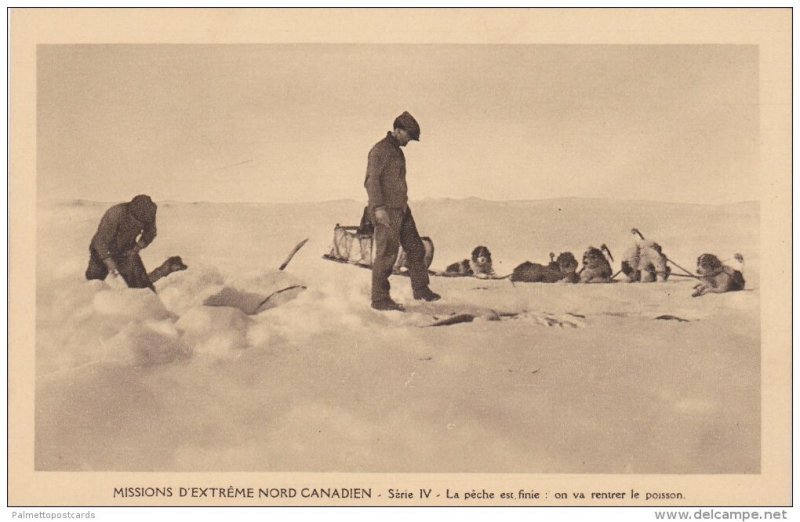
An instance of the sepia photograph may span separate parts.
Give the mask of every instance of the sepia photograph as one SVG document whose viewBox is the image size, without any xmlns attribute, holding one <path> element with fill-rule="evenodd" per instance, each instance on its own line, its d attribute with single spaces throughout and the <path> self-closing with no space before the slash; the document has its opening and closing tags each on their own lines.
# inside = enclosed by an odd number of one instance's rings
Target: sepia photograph
<svg viewBox="0 0 800 522">
<path fill-rule="evenodd" d="M 369 22 L 412 32 L 402 41 L 294 38 L 276 41 L 53 39 L 36 40 L 28 111 L 35 113 L 25 146 L 32 157 L 29 239 L 36 244 L 24 267 L 29 273 L 32 335 L 9 347 L 28 358 L 30 473 L 66 472 L 78 482 L 101 473 L 254 474 L 255 503 L 460 504 L 466 497 L 440 477 L 505 475 L 523 484 L 502 500 L 497 489 L 488 504 L 637 504 L 702 505 L 702 478 L 783 476 L 764 446 L 783 452 L 789 426 L 775 440 L 765 400 L 791 402 L 788 385 L 762 380 L 772 367 L 790 367 L 789 317 L 766 311 L 787 309 L 790 288 L 775 294 L 775 280 L 791 261 L 773 239 L 790 228 L 790 201 L 771 197 L 791 185 L 790 163 L 766 172 L 768 141 L 785 131 L 764 114 L 764 104 L 788 118 L 792 110 L 762 90 L 771 57 L 756 40 L 599 41 L 420 38 L 417 16 L 442 30 L 448 20 L 497 27 L 543 15 L 586 21 L 584 10 L 410 10 L 257 10 L 256 15 L 345 22 L 348 28 Z M 605 474 L 635 485 L 637 476 L 686 477 L 688 485 L 593 495 L 604 489 L 533 486 L 528 477 L 558 475 L 581 479 Z M 107 479 L 97 505 L 131 501 L 162 505 L 175 501 L 184 482 Z M 385 487 L 385 476 L 437 476 L 427 496 L 417 488 Z M 15 12 L 10 17 L 12 34 L 37 17 L 71 18 L 71 11 Z M 278 477 L 296 473 L 360 477 L 341 481 L 307 480 L 281 490 Z M 791 10 L 753 10 L 758 19 L 791 32 Z M 201 13 L 229 31 L 249 10 L 212 10 Z M 599 10 L 609 17 L 657 18 L 658 10 Z M 713 10 L 701 14 L 724 24 L 747 13 Z M 183 18 L 200 12 L 145 11 L 141 15 Z M 781 503 L 788 480 L 759 503 Z M 763 325 L 771 318 L 782 321 L 769 337 Z M 671 10 L 691 20 L 694 10 Z"/>
</svg>

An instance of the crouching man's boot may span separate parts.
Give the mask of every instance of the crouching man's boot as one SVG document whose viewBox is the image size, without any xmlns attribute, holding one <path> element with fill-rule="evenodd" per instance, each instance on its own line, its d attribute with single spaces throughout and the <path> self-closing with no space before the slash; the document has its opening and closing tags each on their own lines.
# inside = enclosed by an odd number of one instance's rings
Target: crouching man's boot
<svg viewBox="0 0 800 522">
<path fill-rule="evenodd" d="M 420 290 L 414 290 L 413 294 L 414 300 L 435 301 L 441 299 L 440 295 L 434 292 L 427 287 Z"/>
</svg>

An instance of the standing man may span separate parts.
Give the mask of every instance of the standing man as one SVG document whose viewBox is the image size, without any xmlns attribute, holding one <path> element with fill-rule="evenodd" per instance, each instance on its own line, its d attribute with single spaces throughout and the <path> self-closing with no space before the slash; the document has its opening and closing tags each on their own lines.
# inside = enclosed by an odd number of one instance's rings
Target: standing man
<svg viewBox="0 0 800 522">
<path fill-rule="evenodd" d="M 157 206 L 148 195 L 138 195 L 129 202 L 114 205 L 105 212 L 90 245 L 90 261 L 85 275 L 88 280 L 103 280 L 110 274 L 113 278 L 120 274 L 129 288 L 147 288 L 156 292 L 139 255 L 140 250 L 146 248 L 156 237 L 156 216 Z"/>
<path fill-rule="evenodd" d="M 377 310 L 403 310 L 402 306 L 391 299 L 389 279 L 401 244 L 406 253 L 414 299 L 433 302 L 441 297 L 429 289 L 429 279 L 424 260 L 425 251 L 407 202 L 406 165 L 402 148 L 411 140 L 419 141 L 420 129 L 418 122 L 406 111 L 395 119 L 392 131 L 387 133 L 386 137 L 373 146 L 369 153 L 365 185 L 368 195 L 368 213 L 375 227 L 374 238 L 374 258 L 372 268 L 372 307 Z"/>
</svg>

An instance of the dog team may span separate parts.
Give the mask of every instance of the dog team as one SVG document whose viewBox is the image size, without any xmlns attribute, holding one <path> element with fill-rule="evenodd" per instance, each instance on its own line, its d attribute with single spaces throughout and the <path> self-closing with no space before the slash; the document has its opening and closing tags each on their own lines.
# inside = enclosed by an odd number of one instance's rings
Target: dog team
<svg viewBox="0 0 800 522">
<path fill-rule="evenodd" d="M 517 266 L 509 276 L 512 282 L 562 283 L 610 283 L 621 273 L 627 282 L 665 282 L 672 272 L 668 257 L 664 254 L 660 245 L 654 241 L 645 239 L 640 231 L 635 228 L 630 231 L 634 237 L 634 245 L 625 252 L 619 272 L 614 273 L 612 268 L 613 256 L 605 243 L 598 248 L 590 246 L 584 253 L 580 270 L 576 257 L 570 252 L 562 252 L 556 257 L 554 253 L 550 253 L 550 261 L 547 265 L 527 261 Z M 742 273 L 743 257 L 737 253 L 728 264 L 724 264 L 716 255 L 705 253 L 697 259 L 697 276 L 689 273 L 679 275 L 697 278 L 699 282 L 694 288 L 693 298 L 709 293 L 720 293 L 744 289 L 745 283 Z M 497 278 L 493 268 L 492 255 L 487 246 L 478 246 L 472 252 L 471 257 L 448 266 L 443 275 L 458 275 L 485 278 Z"/>
</svg>

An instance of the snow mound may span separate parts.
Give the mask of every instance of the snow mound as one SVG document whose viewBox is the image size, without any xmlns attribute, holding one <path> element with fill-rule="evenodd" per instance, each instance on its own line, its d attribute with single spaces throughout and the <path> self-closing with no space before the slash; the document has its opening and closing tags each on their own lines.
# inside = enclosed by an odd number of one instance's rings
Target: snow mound
<svg viewBox="0 0 800 522">
<path fill-rule="evenodd" d="M 177 315 L 181 315 L 196 306 L 202 304 L 204 300 L 220 290 L 224 284 L 224 279 L 218 270 L 214 267 L 193 264 L 188 270 L 174 273 L 156 283 L 156 287 L 160 298 L 166 308 Z"/>
<path fill-rule="evenodd" d="M 182 315 L 175 324 L 175 328 L 182 334 L 182 341 L 193 348 L 194 354 L 202 354 L 224 358 L 235 357 L 239 355 L 236 351 L 248 347 L 247 332 L 250 321 L 242 311 L 233 307 L 219 307 L 197 306 Z"/>
<path fill-rule="evenodd" d="M 106 344 L 107 352 L 106 360 L 128 365 L 143 366 L 152 366 L 169 363 L 189 355 L 189 349 L 183 344 L 178 332 L 171 320 L 146 320 L 144 321 L 132 321 L 125 326 L 120 333 L 111 338 Z"/>
<path fill-rule="evenodd" d="M 270 309 L 259 315 L 258 319 L 261 323 L 267 320 L 271 333 L 293 342 L 307 342 L 315 337 L 324 337 L 332 332 L 353 332 L 364 328 L 370 323 L 375 323 L 375 315 L 369 306 L 369 286 L 353 285 L 351 281 L 336 281 L 324 285 L 320 288 L 311 288 L 297 295 L 295 299 L 281 306 Z"/>
<path fill-rule="evenodd" d="M 106 364 L 150 367 L 172 363 L 197 354 L 216 359 L 238 358 L 242 349 L 252 345 L 247 335 L 252 322 L 240 308 L 227 306 L 213 307 L 203 306 L 203 301 L 225 288 L 225 280 L 216 268 L 199 266 L 188 271 L 176 273 L 158 282 L 158 295 L 147 289 L 127 289 L 117 278 L 106 281 L 84 281 L 75 277 L 58 278 L 51 281 L 51 292 L 41 299 L 40 325 L 48 325 L 41 330 L 37 342 L 40 350 L 37 365 L 42 374 L 50 374 L 94 364 Z M 304 288 L 299 280 L 286 274 L 269 272 L 253 275 L 234 284 L 247 285 L 264 292 L 289 284 Z M 251 337 L 262 344 L 274 336 L 274 331 L 266 324 Z M 274 307 L 298 295 L 290 292 L 280 292 L 280 299 L 270 300 Z"/>
<path fill-rule="evenodd" d="M 150 319 L 159 320 L 168 318 L 172 315 L 164 306 L 158 296 L 148 289 L 110 289 L 97 292 L 94 296 L 93 301 L 94 312 L 100 315 L 123 316 L 130 320 L 145 320 Z"/>
</svg>

